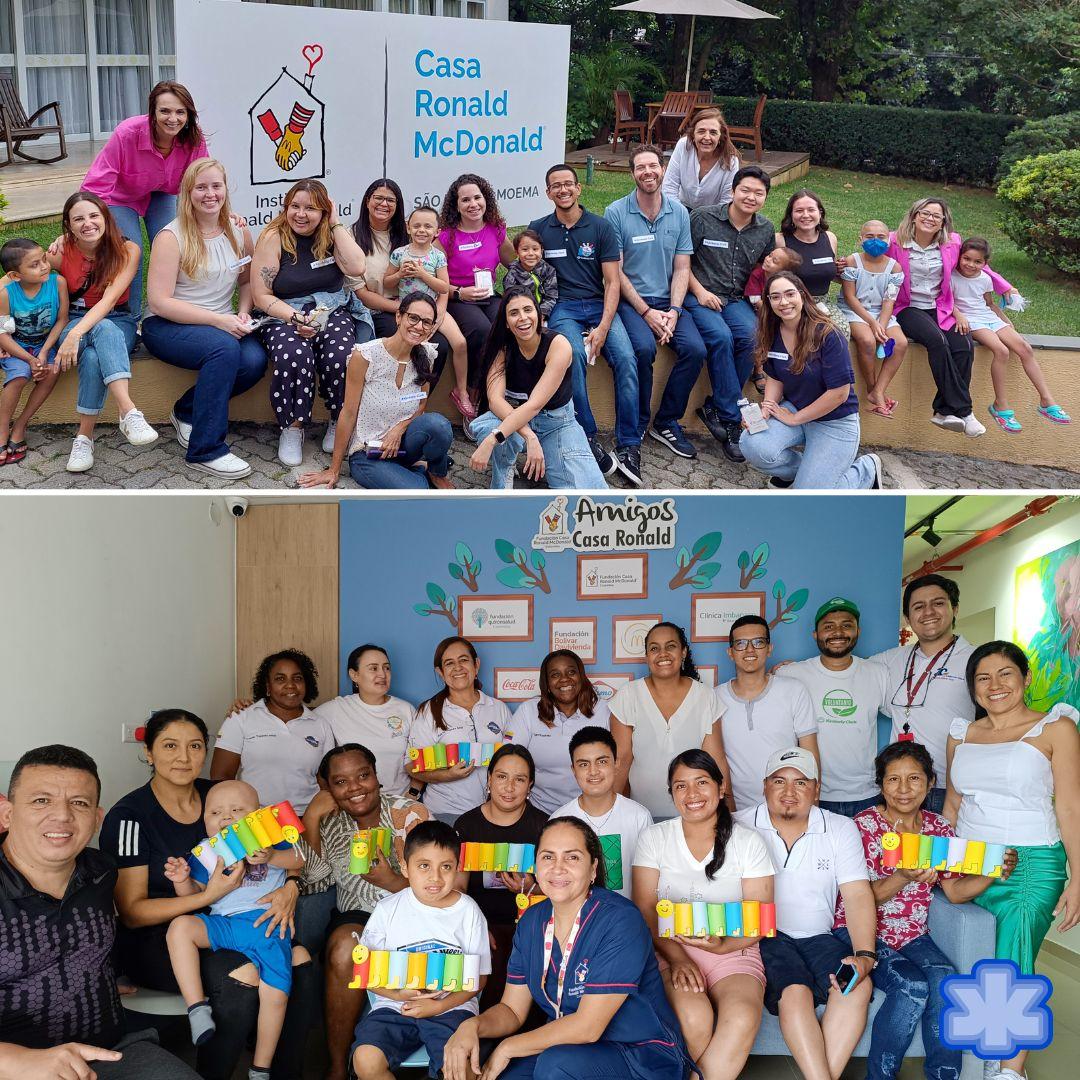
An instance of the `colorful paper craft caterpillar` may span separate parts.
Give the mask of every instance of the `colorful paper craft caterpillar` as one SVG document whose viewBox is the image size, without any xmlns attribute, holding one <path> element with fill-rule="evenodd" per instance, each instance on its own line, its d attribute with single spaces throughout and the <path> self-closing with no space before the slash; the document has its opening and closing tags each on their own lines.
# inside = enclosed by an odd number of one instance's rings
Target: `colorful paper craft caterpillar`
<svg viewBox="0 0 1080 1080">
<path fill-rule="evenodd" d="M 518 909 L 517 922 L 528 908 L 543 901 L 548 898 L 544 894 L 540 893 L 530 893 L 532 894 L 519 893 L 516 898 L 515 902 Z"/>
<path fill-rule="evenodd" d="M 454 953 L 369 950 L 365 945 L 360 944 L 354 947 L 352 954 L 354 965 L 353 979 L 348 985 L 350 989 L 404 989 L 460 991 L 477 991 L 480 987 L 480 955 Z"/>
<path fill-rule="evenodd" d="M 459 871 L 482 871 L 524 873 L 533 873 L 535 869 L 535 844 L 522 844 L 463 842 L 460 849 Z"/>
<path fill-rule="evenodd" d="M 226 867 L 231 866 L 257 851 L 272 847 L 284 841 L 294 845 L 305 828 L 288 800 L 278 804 L 261 808 L 210 837 L 205 838 L 191 850 L 191 854 L 211 875 L 215 870 L 217 857 L 222 858 Z"/>
<path fill-rule="evenodd" d="M 883 868 L 912 870 L 929 869 L 966 874 L 979 874 L 995 878 L 1001 878 L 1006 846 L 956 837 L 932 836 L 919 834 L 887 832 L 881 837 Z"/>
<path fill-rule="evenodd" d="M 776 937 L 776 904 L 751 901 L 720 903 L 694 902 L 674 902 L 663 898 L 657 904 L 659 937 L 704 937 L 708 936 L 729 937 Z"/>
<path fill-rule="evenodd" d="M 392 834 L 391 830 L 386 828 L 375 828 L 360 831 L 354 834 L 350 850 L 349 872 L 353 874 L 365 874 L 370 871 L 371 861 L 371 855 L 373 851 L 381 851 L 384 855 L 389 856 L 391 852 Z"/>
<path fill-rule="evenodd" d="M 489 765 L 491 757 L 504 744 L 500 742 L 494 743 L 460 742 L 462 743 L 440 743 L 430 746 L 409 748 L 408 753 L 409 760 L 415 763 L 412 768 L 413 773 L 447 768 L 460 763 L 484 766 Z"/>
</svg>

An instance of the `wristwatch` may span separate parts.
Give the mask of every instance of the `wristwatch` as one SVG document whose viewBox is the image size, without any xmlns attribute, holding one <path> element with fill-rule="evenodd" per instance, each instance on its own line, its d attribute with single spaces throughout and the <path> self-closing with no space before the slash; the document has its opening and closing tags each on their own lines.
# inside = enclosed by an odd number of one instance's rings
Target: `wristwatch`
<svg viewBox="0 0 1080 1080">
<path fill-rule="evenodd" d="M 855 958 L 864 957 L 873 960 L 876 966 L 878 959 L 878 952 L 870 950 L 857 950 L 854 954 Z"/>
<path fill-rule="evenodd" d="M 285 883 L 293 882 L 297 883 L 298 891 L 300 887 L 301 875 L 299 874 L 288 874 L 285 879 Z"/>
<path fill-rule="evenodd" d="M 506 439 L 506 435 L 496 428 L 492 433 L 495 440 L 497 444 L 503 444 Z"/>
</svg>

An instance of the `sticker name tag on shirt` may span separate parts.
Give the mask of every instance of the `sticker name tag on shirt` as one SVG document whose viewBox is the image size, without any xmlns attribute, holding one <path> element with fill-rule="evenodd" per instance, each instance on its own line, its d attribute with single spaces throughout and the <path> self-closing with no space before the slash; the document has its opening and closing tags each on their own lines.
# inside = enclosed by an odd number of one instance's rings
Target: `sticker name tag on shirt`
<svg viewBox="0 0 1080 1080">
<path fill-rule="evenodd" d="M 544 249 L 544 259 L 559 258 L 563 258 L 567 256 L 567 251 L 564 247 L 560 249 Z"/>
<path fill-rule="evenodd" d="M 483 246 L 482 241 L 477 241 L 473 242 L 460 244 L 457 245 L 457 251 L 467 251 L 478 250 Z"/>
<path fill-rule="evenodd" d="M 310 264 L 310 269 L 317 269 L 332 265 L 333 265 L 335 261 L 332 255 L 322 259 L 312 261 Z"/>
<path fill-rule="evenodd" d="M 648 234 L 644 235 L 632 236 L 632 243 L 637 244 L 655 242 L 656 238 L 654 234 Z"/>
<path fill-rule="evenodd" d="M 417 391 L 415 392 L 404 393 L 400 395 L 400 401 L 403 403 L 417 402 L 425 399 L 427 396 L 426 392 Z"/>
<path fill-rule="evenodd" d="M 790 358 L 786 352 L 778 351 L 770 351 L 766 354 L 768 358 L 780 360 L 786 360 Z"/>
<path fill-rule="evenodd" d="M 704 238 L 702 242 L 705 247 L 721 248 L 725 249 L 729 247 L 728 241 L 706 238 Z"/>
<path fill-rule="evenodd" d="M 228 265 L 229 272 L 238 270 L 244 266 L 251 263 L 252 258 L 250 255 L 242 258 Z"/>
<path fill-rule="evenodd" d="M 834 257 L 818 257 L 813 259 L 811 264 L 816 265 L 832 264 L 836 261 Z"/>
</svg>

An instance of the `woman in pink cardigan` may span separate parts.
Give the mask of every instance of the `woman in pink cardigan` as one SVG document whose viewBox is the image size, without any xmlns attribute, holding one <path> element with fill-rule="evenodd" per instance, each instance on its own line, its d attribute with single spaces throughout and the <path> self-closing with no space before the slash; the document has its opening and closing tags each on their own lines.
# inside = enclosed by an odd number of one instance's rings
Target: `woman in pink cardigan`
<svg viewBox="0 0 1080 1080">
<path fill-rule="evenodd" d="M 150 245 L 161 229 L 176 217 L 177 197 L 182 177 L 191 161 L 209 156 L 192 96 L 184 86 L 174 81 L 161 81 L 153 88 L 149 96 L 148 113 L 122 120 L 87 171 L 82 188 L 99 196 L 108 205 L 124 237 L 142 247 L 141 221 L 145 222 Z M 142 282 L 140 258 L 129 303 L 132 314 L 137 320 L 141 313 Z"/>
<path fill-rule="evenodd" d="M 972 336 L 957 331 L 950 277 L 958 262 L 962 239 L 953 229 L 951 214 L 943 199 L 925 198 L 916 202 L 906 214 L 895 232 L 890 234 L 888 253 L 902 268 L 904 276 L 894 307 L 894 313 L 905 335 L 926 348 L 937 391 L 933 403 L 933 423 L 945 430 L 960 432 L 972 437 L 985 434 L 985 427 L 973 416 L 970 386 L 974 349 Z M 1006 293 L 1012 286 L 987 266 L 986 270 L 996 289 Z"/>
</svg>

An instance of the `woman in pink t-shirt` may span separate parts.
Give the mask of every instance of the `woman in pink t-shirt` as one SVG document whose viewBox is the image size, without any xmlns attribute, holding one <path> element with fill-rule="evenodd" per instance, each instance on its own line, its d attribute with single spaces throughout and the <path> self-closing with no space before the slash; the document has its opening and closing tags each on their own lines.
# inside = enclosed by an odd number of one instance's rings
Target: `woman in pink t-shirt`
<svg viewBox="0 0 1080 1080">
<path fill-rule="evenodd" d="M 124 237 L 142 247 L 141 224 L 144 220 L 150 245 L 161 229 L 175 218 L 181 179 L 191 161 L 209 156 L 193 99 L 183 84 L 172 81 L 161 81 L 150 91 L 147 114 L 127 118 L 118 125 L 87 171 L 82 188 L 99 196 L 108 206 Z M 141 258 L 129 304 L 133 316 L 138 320 L 141 312 Z"/>
<path fill-rule="evenodd" d="M 470 388 L 474 388 L 484 345 L 497 314 L 501 298 L 495 291 L 495 280 L 499 265 L 509 266 L 516 256 L 511 242 L 507 237 L 506 223 L 499 211 L 494 191 L 487 179 L 475 174 L 463 174 L 451 183 L 442 205 L 437 245 L 446 255 L 451 292 L 446 311 L 456 322 L 466 341 L 468 357 L 468 381 Z"/>
</svg>

